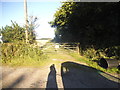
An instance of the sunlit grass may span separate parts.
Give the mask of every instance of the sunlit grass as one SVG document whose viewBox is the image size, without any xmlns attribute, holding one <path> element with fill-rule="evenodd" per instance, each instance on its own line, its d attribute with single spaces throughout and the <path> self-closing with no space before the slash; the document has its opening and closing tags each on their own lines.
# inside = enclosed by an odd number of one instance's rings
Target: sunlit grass
<svg viewBox="0 0 120 90">
<path fill-rule="evenodd" d="M 73 51 L 64 49 L 60 49 L 60 48 L 56 51 L 54 47 L 54 45 L 47 45 L 42 49 L 36 48 L 35 50 L 33 49 L 28 49 L 29 51 L 29 55 L 25 55 L 24 57 L 24 55 L 21 57 L 15 57 L 9 60 L 7 60 L 6 64 L 4 61 L 3 65 L 6 65 L 14 67 L 38 67 L 47 66 L 49 64 L 55 64 L 59 66 L 57 67 L 61 66 L 59 65 L 67 61 L 74 61 L 72 62 L 76 61 L 81 63 L 82 62 L 86 64 L 87 66 L 95 68 L 98 70 L 105 72 L 114 73 L 120 73 L 120 71 L 116 68 L 109 69 L 105 69 L 101 67 L 95 62 L 94 62 L 88 58 L 84 57 L 85 56 L 80 56 L 80 55 L 77 51 Z"/>
<path fill-rule="evenodd" d="M 23 43 L 17 43 L 19 44 L 13 43 L 15 44 L 9 44 L 11 45 L 5 44 L 2 46 L 2 65 L 10 66 L 15 67 L 25 67 L 23 66 L 28 67 L 40 67 L 47 64 L 49 61 L 48 56 L 42 52 L 42 50 L 38 47 L 34 47 L 28 44 L 27 45 Z"/>
<path fill-rule="evenodd" d="M 1 64 L 4 65 L 15 67 L 40 67 L 45 65 L 50 62 L 48 61 L 47 56 L 41 56 L 41 58 L 36 56 L 35 58 L 32 58 L 28 56 L 27 56 L 23 58 L 18 57 L 20 58 L 14 58 L 10 60 L 5 63 Z M 38 58 L 39 58 L 39 59 L 38 60 Z"/>
</svg>

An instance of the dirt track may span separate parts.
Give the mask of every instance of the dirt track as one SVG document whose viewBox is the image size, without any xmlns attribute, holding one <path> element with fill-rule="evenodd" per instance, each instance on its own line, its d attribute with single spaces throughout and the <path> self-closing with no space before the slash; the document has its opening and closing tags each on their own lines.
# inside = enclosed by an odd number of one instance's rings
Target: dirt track
<svg viewBox="0 0 120 90">
<path fill-rule="evenodd" d="M 58 65 L 58 64 L 53 66 L 52 64 L 49 65 L 43 68 L 18 68 L 2 67 L 2 87 L 5 88 L 118 88 L 119 81 L 117 80 L 120 80 L 111 76 L 101 72 L 97 70 L 84 65 L 68 61 L 63 63 Z M 71 66 L 73 67 L 70 67 Z"/>
</svg>

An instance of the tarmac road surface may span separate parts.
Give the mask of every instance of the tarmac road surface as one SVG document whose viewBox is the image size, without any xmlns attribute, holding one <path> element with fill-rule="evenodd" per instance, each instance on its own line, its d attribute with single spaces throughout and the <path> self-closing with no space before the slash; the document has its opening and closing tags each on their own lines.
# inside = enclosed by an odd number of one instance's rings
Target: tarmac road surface
<svg viewBox="0 0 120 90">
<path fill-rule="evenodd" d="M 73 62 L 68 61 L 58 65 L 52 64 L 49 65 L 43 68 L 31 68 L 21 67 L 15 68 L 4 66 L 0 67 L 2 68 L 2 76 L 1 80 L 2 84 L 2 88 L 119 88 L 120 83 L 119 82 L 120 79 L 114 77 L 110 75 L 104 73 L 93 68 L 80 64 Z"/>
</svg>

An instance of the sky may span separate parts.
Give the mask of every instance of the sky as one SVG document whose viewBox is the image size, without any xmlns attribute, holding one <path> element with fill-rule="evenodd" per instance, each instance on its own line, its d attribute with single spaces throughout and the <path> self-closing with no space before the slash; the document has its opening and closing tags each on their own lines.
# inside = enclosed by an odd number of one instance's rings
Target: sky
<svg viewBox="0 0 120 90">
<path fill-rule="evenodd" d="M 54 38 L 54 28 L 51 28 L 50 24 L 47 23 L 53 20 L 53 16 L 56 11 L 61 5 L 60 1 L 51 1 L 53 2 L 47 1 L 40 1 L 34 2 L 34 0 L 31 2 L 32 1 L 28 2 L 30 1 L 27 2 L 28 16 L 37 16 L 38 18 L 37 24 L 41 25 L 39 27 L 35 29 L 37 36 L 38 40 L 40 38 Z M 0 21 L 3 21 L 1 22 L 0 23 L 0 27 L 3 27 L 1 26 L 5 27 L 7 25 L 11 25 L 11 19 L 14 23 L 15 20 L 20 26 L 23 26 L 25 24 L 24 9 L 24 3 L 22 2 L 15 2 L 13 1 L 9 2 L 5 1 L 7 2 L 0 2 L 0 11 L 1 15 L 0 13 L 1 17 L 0 15 Z"/>
<path fill-rule="evenodd" d="M 54 38 L 54 28 L 52 28 L 51 29 L 50 24 L 47 23 L 53 20 L 53 16 L 56 11 L 61 6 L 61 2 L 67 0 L 27 0 L 28 12 L 28 16 L 37 16 L 38 18 L 38 22 L 36 22 L 40 25 L 39 27 L 35 29 L 37 36 L 37 38 Z M 11 20 L 14 21 L 15 21 L 21 26 L 23 26 L 25 24 L 24 11 L 24 3 L 23 1 L 25 0 L 0 0 L 0 29 L 3 25 L 4 28 L 6 25 L 11 25 Z M 81 0 L 80 0 L 81 2 L 83 1 Z M 86 1 L 88 0 L 83 0 Z"/>
</svg>

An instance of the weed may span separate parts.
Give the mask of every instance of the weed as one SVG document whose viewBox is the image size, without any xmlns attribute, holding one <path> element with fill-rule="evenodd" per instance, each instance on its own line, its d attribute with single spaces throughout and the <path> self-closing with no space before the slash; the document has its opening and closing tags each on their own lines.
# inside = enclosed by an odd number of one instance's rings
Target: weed
<svg viewBox="0 0 120 90">
<path fill-rule="evenodd" d="M 33 47 L 29 44 L 22 43 L 18 42 L 19 43 L 4 43 L 2 46 L 2 61 L 3 65 L 8 64 L 6 65 L 15 66 L 39 66 L 46 62 L 46 60 L 47 56 L 38 48 L 40 47 Z"/>
<path fill-rule="evenodd" d="M 71 52 L 68 50 L 69 55 L 70 55 L 76 59 L 76 61 L 83 62 L 87 64 L 89 66 L 97 69 L 98 70 L 105 72 L 111 73 L 115 73 L 119 74 L 120 72 L 120 70 L 117 68 L 111 68 L 105 69 L 99 66 L 97 62 L 92 62 L 94 61 L 89 58 L 84 57 L 86 56 L 81 56 L 77 53 L 75 52 Z"/>
</svg>

